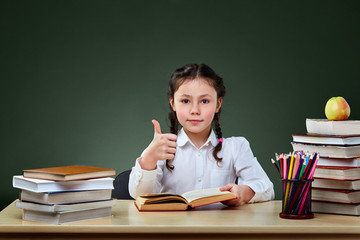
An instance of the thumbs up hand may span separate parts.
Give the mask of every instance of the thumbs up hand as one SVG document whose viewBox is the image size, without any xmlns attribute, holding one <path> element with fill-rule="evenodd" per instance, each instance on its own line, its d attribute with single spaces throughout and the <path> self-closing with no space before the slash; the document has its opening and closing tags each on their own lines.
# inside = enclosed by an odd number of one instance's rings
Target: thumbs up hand
<svg viewBox="0 0 360 240">
<path fill-rule="evenodd" d="M 161 128 L 159 122 L 156 120 L 152 120 L 152 122 L 154 126 L 154 136 L 159 135 L 163 134 L 161 132 Z"/>
<path fill-rule="evenodd" d="M 175 155 L 177 145 L 176 141 L 178 136 L 170 133 L 162 134 L 160 125 L 158 121 L 152 120 L 154 127 L 154 136 L 152 141 L 144 153 L 143 157 L 140 160 L 140 165 L 143 169 L 148 170 L 152 170 L 156 168 L 157 162 L 159 160 L 173 159 Z"/>
</svg>

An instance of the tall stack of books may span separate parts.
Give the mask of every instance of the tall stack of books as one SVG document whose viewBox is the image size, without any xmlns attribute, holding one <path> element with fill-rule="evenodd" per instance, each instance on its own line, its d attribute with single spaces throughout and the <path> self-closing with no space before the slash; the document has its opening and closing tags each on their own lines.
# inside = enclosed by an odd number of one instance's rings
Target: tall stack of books
<svg viewBox="0 0 360 240">
<path fill-rule="evenodd" d="M 320 156 L 314 175 L 314 181 L 312 185 L 312 211 L 320 213 L 338 214 L 347 215 L 360 216 L 360 121 L 354 120 L 338 121 L 334 121 L 315 119 L 306 119 L 307 134 L 293 134 L 293 140 L 292 144 L 294 151 L 319 152 Z"/>
<path fill-rule="evenodd" d="M 111 199 L 111 195 L 113 187 L 113 180 L 112 176 L 116 174 L 114 169 L 84 166 L 66 166 L 64 167 L 59 167 L 24 170 L 23 175 L 13 176 L 13 187 L 21 189 L 20 200 L 16 202 L 16 206 L 23 209 L 23 220 L 29 221 L 44 222 L 52 224 L 61 224 L 106 217 L 111 217 L 112 206 L 116 204 L 116 200 Z"/>
</svg>

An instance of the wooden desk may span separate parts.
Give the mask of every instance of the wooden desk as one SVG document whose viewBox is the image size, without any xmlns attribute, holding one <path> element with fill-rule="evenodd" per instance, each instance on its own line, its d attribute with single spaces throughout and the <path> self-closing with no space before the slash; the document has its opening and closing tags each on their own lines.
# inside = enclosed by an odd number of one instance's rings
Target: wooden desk
<svg viewBox="0 0 360 240">
<path fill-rule="evenodd" d="M 119 200 L 113 209 L 113 217 L 62 225 L 53 225 L 22 221 L 22 210 L 15 207 L 14 203 L 11 204 L 0 213 L 0 239 L 16 238 L 21 239 L 100 239 L 214 239 L 332 239 L 360 239 L 360 217 L 355 217 L 319 214 L 315 214 L 315 218 L 306 220 L 295 220 L 281 219 L 278 215 L 281 209 L 281 201 L 275 201 L 243 205 L 237 208 L 227 208 L 220 204 L 205 206 L 192 211 L 172 212 L 138 212 L 134 206 L 133 201 Z"/>
</svg>

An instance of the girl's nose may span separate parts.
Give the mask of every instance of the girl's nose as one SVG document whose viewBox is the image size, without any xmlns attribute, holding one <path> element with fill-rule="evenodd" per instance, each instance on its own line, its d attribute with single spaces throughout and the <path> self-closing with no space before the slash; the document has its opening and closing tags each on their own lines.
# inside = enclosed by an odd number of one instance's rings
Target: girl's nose
<svg viewBox="0 0 360 240">
<path fill-rule="evenodd" d="M 200 110 L 198 104 L 193 104 L 191 110 L 191 114 L 199 114 L 200 112 Z"/>
</svg>

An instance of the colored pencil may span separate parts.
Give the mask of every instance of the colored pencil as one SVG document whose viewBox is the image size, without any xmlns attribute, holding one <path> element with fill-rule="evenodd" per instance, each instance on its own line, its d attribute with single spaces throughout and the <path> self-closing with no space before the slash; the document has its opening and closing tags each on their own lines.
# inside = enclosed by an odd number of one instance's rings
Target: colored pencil
<svg viewBox="0 0 360 240">
<path fill-rule="evenodd" d="M 272 162 L 275 167 L 279 173 L 280 174 L 281 174 L 277 164 L 276 164 L 275 160 L 271 159 Z"/>
<path fill-rule="evenodd" d="M 274 165 L 280 176 L 283 182 L 283 213 L 290 214 L 307 214 L 310 210 L 311 199 L 308 198 L 309 192 L 311 187 L 311 183 L 319 157 L 318 153 L 309 154 L 309 152 L 305 153 L 302 151 L 297 152 L 293 152 L 288 154 L 275 154 L 275 160 L 271 159 L 272 164 Z"/>
</svg>

